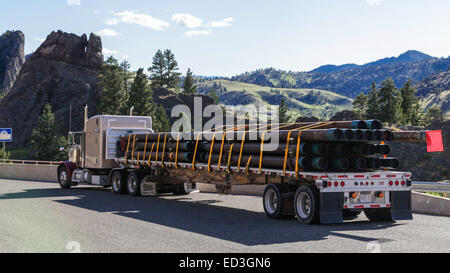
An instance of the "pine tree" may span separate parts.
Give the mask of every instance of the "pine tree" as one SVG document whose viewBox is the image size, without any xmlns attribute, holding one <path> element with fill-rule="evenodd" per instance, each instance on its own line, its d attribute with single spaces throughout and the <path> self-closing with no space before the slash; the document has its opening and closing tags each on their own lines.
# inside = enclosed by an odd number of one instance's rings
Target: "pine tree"
<svg viewBox="0 0 450 273">
<path fill-rule="evenodd" d="M 163 52 L 160 50 L 158 50 L 153 58 L 152 66 L 147 70 L 152 74 L 150 76 L 152 88 L 160 88 L 164 87 L 165 81 L 165 58 Z"/>
<path fill-rule="evenodd" d="M 414 126 L 424 126 L 425 124 L 425 116 L 422 108 L 419 102 L 418 102 L 412 106 L 409 110 L 407 114 L 407 115 L 409 119 L 409 123 Z"/>
<path fill-rule="evenodd" d="M 373 81 L 371 90 L 368 95 L 368 99 L 367 112 L 366 117 L 369 119 L 380 119 L 381 110 L 380 105 L 379 96 L 379 92 L 376 88 L 376 83 L 374 82 Z"/>
<path fill-rule="evenodd" d="M 215 90 L 216 89 L 212 89 L 208 95 L 212 100 L 213 98 L 213 100 L 215 104 L 219 104 L 220 102 L 220 100 Z"/>
<path fill-rule="evenodd" d="M 125 87 L 123 76 L 123 72 L 119 65 L 118 60 L 111 56 L 106 61 L 103 66 L 103 67 L 98 76 L 98 84 L 101 89 L 101 97 L 99 105 L 98 110 L 100 114 L 111 115 L 115 115 L 124 114 L 124 110 L 126 112 L 127 93 Z"/>
<path fill-rule="evenodd" d="M 60 147 L 67 145 L 67 140 L 62 136 L 58 134 L 59 129 L 56 123 L 55 116 L 52 112 L 51 106 L 48 102 L 44 107 L 42 116 L 38 118 L 38 123 L 36 128 L 32 130 L 32 144 L 36 151 L 36 160 L 55 161 L 64 160 L 66 155 L 60 151 Z"/>
<path fill-rule="evenodd" d="M 368 106 L 368 96 L 365 95 L 364 92 L 361 92 L 355 99 L 353 103 L 353 110 L 358 119 L 364 119 L 366 115 Z"/>
<path fill-rule="evenodd" d="M 124 82 L 124 86 L 127 93 L 130 91 L 130 86 L 129 81 L 131 77 L 130 68 L 131 67 L 128 61 L 126 60 L 125 60 L 121 62 L 119 66 L 121 71 L 121 75 Z"/>
<path fill-rule="evenodd" d="M 148 83 L 148 78 L 141 67 L 136 73 L 133 84 L 131 86 L 129 96 L 128 106 L 130 107 L 134 106 L 134 114 L 142 116 L 153 116 L 155 111 L 153 100 L 153 92 Z"/>
<path fill-rule="evenodd" d="M 412 83 L 412 80 L 410 80 L 401 88 L 400 92 L 401 96 L 401 108 L 403 116 L 403 123 L 406 124 L 413 124 L 412 119 L 417 119 L 417 116 L 413 117 L 410 115 L 414 114 L 417 114 L 416 109 L 412 108 L 415 107 L 418 102 L 418 98 L 416 96 L 417 91 L 414 87 Z"/>
<path fill-rule="evenodd" d="M 195 85 L 195 84 L 192 71 L 189 68 L 188 70 L 183 85 L 184 93 L 192 95 L 195 95 L 197 92 L 197 88 Z"/>
<path fill-rule="evenodd" d="M 171 130 L 171 126 L 169 117 L 168 117 L 164 108 L 161 104 L 157 107 L 155 115 L 153 119 L 153 129 L 157 132 L 168 132 Z"/>
<path fill-rule="evenodd" d="M 381 113 L 380 117 L 383 122 L 396 123 L 400 122 L 402 112 L 401 111 L 401 96 L 400 92 L 395 85 L 392 78 L 388 78 L 381 83 L 381 87 L 379 91 L 379 96 L 380 96 L 379 100 L 381 105 Z"/>
<path fill-rule="evenodd" d="M 178 69 L 178 64 L 176 60 L 174 55 L 171 50 L 168 49 L 164 51 L 165 71 L 165 83 L 168 89 L 177 89 L 179 88 L 180 80 L 181 73 L 178 72 L 179 68 Z"/>
<path fill-rule="evenodd" d="M 291 117 L 287 114 L 288 110 L 288 109 L 286 105 L 286 101 L 284 97 L 283 99 L 282 97 L 279 109 L 279 122 L 282 123 L 288 123 Z"/>
<path fill-rule="evenodd" d="M 442 110 L 438 107 L 434 106 L 430 108 L 429 108 L 426 113 L 426 124 L 429 125 L 434 123 L 435 124 L 440 125 L 443 123 L 444 119 Z"/>
</svg>

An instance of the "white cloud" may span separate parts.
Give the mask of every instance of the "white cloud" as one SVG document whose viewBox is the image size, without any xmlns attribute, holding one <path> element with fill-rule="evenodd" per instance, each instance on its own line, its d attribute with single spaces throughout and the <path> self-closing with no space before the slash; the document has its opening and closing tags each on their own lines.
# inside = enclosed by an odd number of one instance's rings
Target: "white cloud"
<svg viewBox="0 0 450 273">
<path fill-rule="evenodd" d="M 115 37 L 121 35 L 120 33 L 116 32 L 117 31 L 110 29 L 107 28 L 103 29 L 97 32 L 96 34 L 101 36 L 110 37 Z"/>
<path fill-rule="evenodd" d="M 208 22 L 208 27 L 213 27 L 211 28 L 220 27 L 225 27 L 232 26 L 232 22 L 234 22 L 234 19 L 230 17 L 226 18 L 221 21 L 213 21 L 209 23 Z"/>
<path fill-rule="evenodd" d="M 176 22 L 177 24 L 190 28 L 196 28 L 201 26 L 203 22 L 203 20 L 190 14 L 181 13 L 177 13 L 172 15 L 172 20 Z"/>
<path fill-rule="evenodd" d="M 105 22 L 107 25 L 117 25 L 119 23 L 117 19 L 118 18 L 109 18 L 111 19 L 106 19 Z"/>
<path fill-rule="evenodd" d="M 169 27 L 170 25 L 169 23 L 155 18 L 149 15 L 135 12 L 133 11 L 122 11 L 124 12 L 114 13 L 114 16 L 118 18 L 116 18 L 117 22 L 107 20 L 107 22 L 112 23 L 117 23 L 122 22 L 124 23 L 135 24 L 156 30 L 162 30 Z"/>
<path fill-rule="evenodd" d="M 212 31 L 210 30 L 191 30 L 193 31 L 188 31 L 184 34 L 189 37 L 195 36 L 198 36 L 203 35 L 208 36 L 212 34 Z"/>
<path fill-rule="evenodd" d="M 125 54 L 121 57 L 124 59 L 128 59 L 129 57 L 129 56 Z"/>
<path fill-rule="evenodd" d="M 112 50 L 105 48 L 103 48 L 102 53 L 105 55 L 109 55 L 118 54 L 118 51 L 116 50 Z"/>
<path fill-rule="evenodd" d="M 45 39 L 41 38 L 35 38 L 32 40 L 36 41 L 41 42 L 41 43 L 45 41 Z"/>
<path fill-rule="evenodd" d="M 377 6 L 381 5 L 382 0 L 366 0 L 367 4 L 371 6 Z"/>
<path fill-rule="evenodd" d="M 70 6 L 80 6 L 81 4 L 81 0 L 66 0 L 67 4 Z"/>
</svg>

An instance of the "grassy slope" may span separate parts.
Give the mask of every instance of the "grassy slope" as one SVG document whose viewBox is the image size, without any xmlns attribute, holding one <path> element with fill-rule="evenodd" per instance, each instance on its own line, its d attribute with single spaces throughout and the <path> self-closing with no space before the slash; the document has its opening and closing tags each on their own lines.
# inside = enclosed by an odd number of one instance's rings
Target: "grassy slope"
<svg viewBox="0 0 450 273">
<path fill-rule="evenodd" d="M 290 113 L 293 117 L 314 115 L 315 117 L 328 118 L 337 112 L 352 108 L 352 100 L 348 98 L 329 91 L 310 89 L 282 88 L 275 88 L 240 82 L 224 80 L 216 80 L 198 83 L 199 89 L 201 93 L 206 93 L 212 90 L 214 83 L 221 86 L 228 91 L 219 93 L 221 103 L 228 105 L 245 105 L 254 104 L 279 105 L 283 96 L 286 100 L 286 103 L 290 110 Z M 273 92 L 273 90 L 279 90 L 280 92 Z"/>
<path fill-rule="evenodd" d="M 422 100 L 421 102 L 424 109 L 427 109 L 433 106 L 436 106 L 442 109 L 444 115 L 448 117 L 450 117 L 450 90 L 446 90 L 448 91 L 444 91 L 437 95 L 436 94 L 432 94 Z"/>
</svg>

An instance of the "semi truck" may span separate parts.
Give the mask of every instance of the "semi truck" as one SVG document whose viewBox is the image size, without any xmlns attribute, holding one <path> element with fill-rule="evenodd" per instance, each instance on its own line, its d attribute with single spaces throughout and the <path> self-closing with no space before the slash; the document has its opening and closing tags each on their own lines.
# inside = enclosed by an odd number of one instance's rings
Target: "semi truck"
<svg viewBox="0 0 450 273">
<path fill-rule="evenodd" d="M 166 194 L 186 195 L 195 190 L 200 183 L 214 184 L 219 194 L 229 194 L 233 185 L 266 185 L 262 200 L 264 211 L 269 218 L 276 219 L 291 217 L 304 224 L 327 224 L 342 223 L 345 217 L 356 216 L 364 212 L 370 221 L 385 221 L 412 220 L 411 199 L 411 173 L 387 170 L 352 172 L 309 171 L 254 167 L 248 164 L 242 167 L 232 166 L 218 162 L 212 163 L 190 162 L 192 155 L 178 154 L 178 144 L 170 150 L 156 152 L 156 157 L 148 156 L 134 152 L 133 136 L 153 134 L 151 117 L 133 116 L 117 116 L 99 115 L 89 119 L 85 116 L 84 128 L 83 132 L 69 132 L 71 142 L 68 161 L 60 163 L 57 169 L 57 175 L 60 186 L 65 190 L 83 184 L 105 187 L 111 187 L 114 194 L 128 194 L 133 197 Z M 163 146 L 163 140 L 158 138 L 158 147 Z M 189 162 L 183 161 L 181 157 L 189 157 Z"/>
</svg>

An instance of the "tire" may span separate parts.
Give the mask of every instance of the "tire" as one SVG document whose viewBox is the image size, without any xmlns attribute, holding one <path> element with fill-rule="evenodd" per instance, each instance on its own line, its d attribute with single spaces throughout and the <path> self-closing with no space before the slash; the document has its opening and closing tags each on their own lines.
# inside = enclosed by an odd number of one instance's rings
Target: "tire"
<svg viewBox="0 0 450 273">
<path fill-rule="evenodd" d="M 392 218 L 391 209 L 387 208 L 388 209 L 365 209 L 364 212 L 367 217 L 372 222 L 393 222 Z"/>
<path fill-rule="evenodd" d="M 266 214 L 269 218 L 276 219 L 283 219 L 286 215 L 282 213 L 285 211 L 285 199 L 284 195 L 288 192 L 288 189 L 284 186 L 280 184 L 269 184 L 265 189 L 263 197 L 263 204 L 264 210 Z"/>
<path fill-rule="evenodd" d="M 318 191 L 314 186 L 305 185 L 300 187 L 297 191 L 295 195 L 294 202 L 294 210 L 296 218 L 298 221 L 304 224 L 316 224 L 320 223 L 319 195 Z"/>
<path fill-rule="evenodd" d="M 61 166 L 58 170 L 58 181 L 62 189 L 71 189 L 71 183 L 72 182 L 68 181 L 68 172 L 66 167 L 65 166 Z"/>
<path fill-rule="evenodd" d="M 126 182 L 127 180 L 126 187 L 127 191 L 130 196 L 132 196 L 137 197 L 141 195 L 141 175 L 135 172 L 131 172 L 128 176 Z"/>
<path fill-rule="evenodd" d="M 189 195 L 190 193 L 190 192 L 186 190 L 186 184 L 176 184 L 178 185 L 174 185 L 175 189 L 173 192 L 174 195 L 180 196 L 185 195 Z"/>
<path fill-rule="evenodd" d="M 349 219 L 353 219 L 359 216 L 362 212 L 362 211 L 347 210 L 343 210 L 343 218 Z"/>
<path fill-rule="evenodd" d="M 111 184 L 113 193 L 118 194 L 125 194 L 126 192 L 126 178 L 123 172 L 117 171 L 115 171 L 111 176 Z"/>
</svg>

